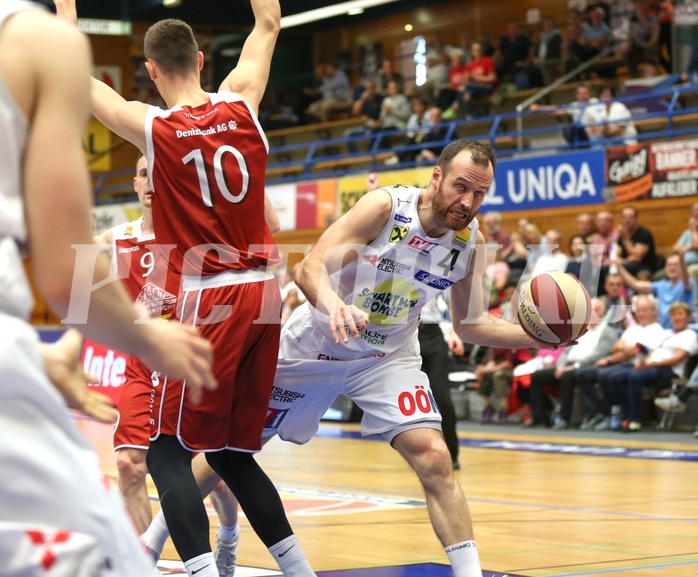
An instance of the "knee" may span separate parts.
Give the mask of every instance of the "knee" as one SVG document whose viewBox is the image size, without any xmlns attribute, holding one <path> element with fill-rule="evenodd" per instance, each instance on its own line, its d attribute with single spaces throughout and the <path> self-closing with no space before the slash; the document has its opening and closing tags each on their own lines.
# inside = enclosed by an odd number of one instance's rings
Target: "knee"
<svg viewBox="0 0 698 577">
<path fill-rule="evenodd" d="M 117 470 L 122 483 L 129 483 L 134 484 L 143 482 L 146 476 L 148 470 L 146 464 L 146 451 L 137 449 L 120 449 L 117 454 Z"/>
<path fill-rule="evenodd" d="M 453 481 L 453 466 L 450 453 L 441 434 L 431 428 L 427 434 L 422 434 L 400 449 L 400 451 L 414 470 L 426 490 L 437 490 Z"/>
</svg>

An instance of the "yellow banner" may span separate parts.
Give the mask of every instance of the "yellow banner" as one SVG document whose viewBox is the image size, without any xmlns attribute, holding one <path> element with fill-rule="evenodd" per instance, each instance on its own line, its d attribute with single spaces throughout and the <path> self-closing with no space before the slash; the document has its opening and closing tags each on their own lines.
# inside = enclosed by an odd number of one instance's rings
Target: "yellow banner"
<svg viewBox="0 0 698 577">
<path fill-rule="evenodd" d="M 423 167 L 410 169 L 380 172 L 379 175 L 379 186 L 388 186 L 399 184 L 421 188 L 425 188 L 430 182 L 433 167 Z M 337 205 L 338 211 L 338 216 L 343 216 L 367 191 L 367 175 L 362 175 L 358 176 L 349 176 L 338 179 L 338 201 Z"/>
<path fill-rule="evenodd" d="M 111 135 L 110 131 L 95 119 L 90 119 L 86 129 L 83 146 L 90 171 L 95 172 L 107 172 L 112 169 L 111 162 Z"/>
</svg>

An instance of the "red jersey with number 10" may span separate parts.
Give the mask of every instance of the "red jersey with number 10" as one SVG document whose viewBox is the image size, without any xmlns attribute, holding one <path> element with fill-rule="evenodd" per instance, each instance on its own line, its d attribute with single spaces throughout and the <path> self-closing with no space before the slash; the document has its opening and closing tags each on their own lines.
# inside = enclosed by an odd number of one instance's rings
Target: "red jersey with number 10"
<svg viewBox="0 0 698 577">
<path fill-rule="evenodd" d="M 149 107 L 146 124 L 148 172 L 153 192 L 152 199 L 153 220 L 158 244 L 175 245 L 169 257 L 171 270 L 178 274 L 198 276 L 214 275 L 231 269 L 242 270 L 261 267 L 276 261 L 276 249 L 264 217 L 264 182 L 268 149 L 268 143 L 255 114 L 241 97 L 231 92 L 210 93 L 210 102 L 196 107 L 175 107 L 167 111 L 153 106 Z"/>
</svg>

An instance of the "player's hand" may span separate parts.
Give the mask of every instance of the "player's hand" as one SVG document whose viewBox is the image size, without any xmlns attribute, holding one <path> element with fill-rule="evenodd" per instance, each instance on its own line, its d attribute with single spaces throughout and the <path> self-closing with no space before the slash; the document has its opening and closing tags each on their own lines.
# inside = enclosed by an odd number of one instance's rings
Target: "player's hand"
<svg viewBox="0 0 698 577">
<path fill-rule="evenodd" d="M 217 382 L 213 374 L 213 348 L 210 342 L 201 336 L 195 327 L 174 321 L 170 322 L 155 321 L 150 324 L 152 345 L 149 350 L 140 356 L 149 368 L 167 375 L 172 378 L 185 380 L 189 399 L 194 404 L 200 403 L 204 390 L 214 390 L 217 386 Z"/>
<path fill-rule="evenodd" d="M 330 315 L 329 320 L 331 333 L 336 343 L 342 342 L 349 343 L 349 334 L 356 339 L 360 338 L 360 333 L 364 331 L 368 320 L 368 316 L 366 312 L 353 305 L 348 305 L 340 301 L 340 303 Z"/>
<path fill-rule="evenodd" d="M 115 422 L 117 413 L 110 398 L 85 386 L 85 383 L 97 384 L 98 378 L 85 374 L 79 359 L 79 355 L 83 340 L 81 335 L 76 329 L 68 329 L 62 337 L 53 345 L 42 344 L 41 349 L 47 374 L 50 380 L 63 396 L 68 406 L 100 422 L 110 424 Z"/>
<path fill-rule="evenodd" d="M 369 191 L 375 190 L 379 188 L 379 175 L 375 172 L 371 172 L 368 176 L 366 184 Z"/>
<path fill-rule="evenodd" d="M 463 341 L 454 333 L 450 335 L 448 342 L 449 350 L 456 356 L 463 356 L 465 353 L 465 349 Z"/>
</svg>

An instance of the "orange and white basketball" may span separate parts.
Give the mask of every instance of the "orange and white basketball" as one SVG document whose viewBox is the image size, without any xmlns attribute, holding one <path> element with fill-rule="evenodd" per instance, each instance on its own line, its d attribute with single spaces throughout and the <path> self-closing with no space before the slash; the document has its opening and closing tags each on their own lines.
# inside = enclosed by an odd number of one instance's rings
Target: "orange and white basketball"
<svg viewBox="0 0 698 577">
<path fill-rule="evenodd" d="M 537 275 L 521 290 L 518 303 L 518 321 L 526 333 L 534 339 L 546 345 L 565 345 L 577 339 L 586 329 L 592 312 L 590 298 L 586 289 L 574 276 L 561 272 L 549 272 Z"/>
</svg>

